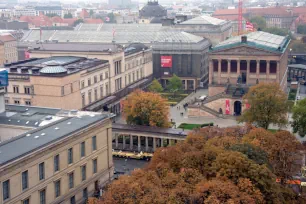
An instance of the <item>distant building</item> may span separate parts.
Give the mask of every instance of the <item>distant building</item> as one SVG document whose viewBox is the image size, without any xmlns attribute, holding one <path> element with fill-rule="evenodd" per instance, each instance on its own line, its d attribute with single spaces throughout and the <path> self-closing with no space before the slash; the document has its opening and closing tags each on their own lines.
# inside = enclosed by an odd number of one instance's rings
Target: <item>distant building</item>
<svg viewBox="0 0 306 204">
<path fill-rule="evenodd" d="M 7 63 L 17 62 L 18 61 L 17 44 L 17 40 L 10 34 L 5 34 L 1 35 L 0 33 L 0 65 Z"/>
<path fill-rule="evenodd" d="M 60 16 L 62 16 L 62 7 L 60 6 L 36 6 L 35 9 L 35 14 L 37 17 L 41 13 L 45 15 L 50 14 L 54 14 Z"/>
<path fill-rule="evenodd" d="M 29 28 L 29 26 L 27 22 L 15 21 L 1 21 L 0 19 L 0 29 L 13 30 L 28 30 Z"/>
<path fill-rule="evenodd" d="M 15 8 L 14 11 L 14 15 L 15 17 L 26 16 L 36 16 L 39 14 L 36 14 L 36 10 L 32 7 L 17 7 L 19 8 Z"/>
<path fill-rule="evenodd" d="M 178 76 L 182 79 L 184 90 L 193 90 L 200 87 L 207 86 L 208 82 L 208 52 L 211 45 L 207 39 L 184 32 L 180 32 L 169 37 L 161 41 L 154 43 L 153 48 L 153 69 L 154 77 L 161 80 L 162 85 L 166 87 L 169 78 L 173 76 L 174 74 Z"/>
<path fill-rule="evenodd" d="M 9 105 L 3 106 L 3 101 L 0 101 L 0 140 L 0 171 L 1 193 L 0 197 L 1 203 L 9 204 L 18 203 L 85 203 L 88 197 L 99 196 L 101 188 L 112 180 L 114 168 L 112 157 L 112 119 L 113 115 L 106 113 L 82 112 L 81 111 L 56 109 L 15 105 Z M 3 94 L 4 87 L 0 87 L 0 95 Z"/>
<path fill-rule="evenodd" d="M 34 106 L 41 106 L 68 109 L 102 110 L 108 108 L 115 113 L 120 112 L 120 100 L 132 91 L 149 83 L 152 77 L 152 51 L 145 46 L 140 47 L 135 45 L 128 47 L 126 52 L 121 48 L 114 45 L 97 44 L 49 43 L 35 45 L 29 50 L 31 58 L 42 58 L 41 60 L 35 59 L 6 66 L 9 71 L 10 80 L 14 78 L 10 83 L 6 100 L 10 104 L 26 104 Z M 20 75 L 27 75 L 18 80 Z M 18 87 L 18 92 L 13 87 Z"/>
<path fill-rule="evenodd" d="M 130 0 L 108 0 L 108 4 L 113 7 L 118 8 L 125 8 L 131 5 L 132 3 L 132 1 Z"/>
<path fill-rule="evenodd" d="M 216 18 L 224 20 L 229 21 L 232 23 L 232 31 L 233 33 L 231 34 L 236 34 L 237 36 L 239 28 L 238 15 L 234 16 L 216 16 Z M 244 17 L 242 20 L 242 32 L 245 32 L 246 30 L 246 21 Z"/>
<path fill-rule="evenodd" d="M 158 0 L 149 0 L 147 4 L 139 11 L 139 23 L 161 23 L 161 19 L 164 17 L 167 17 L 167 10 L 158 3 Z"/>
</svg>

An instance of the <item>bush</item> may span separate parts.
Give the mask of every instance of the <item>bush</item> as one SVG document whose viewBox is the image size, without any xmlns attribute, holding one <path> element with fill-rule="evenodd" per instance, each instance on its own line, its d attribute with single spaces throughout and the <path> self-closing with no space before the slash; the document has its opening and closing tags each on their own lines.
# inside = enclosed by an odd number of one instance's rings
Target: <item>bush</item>
<svg viewBox="0 0 306 204">
<path fill-rule="evenodd" d="M 296 99 L 297 89 L 291 89 L 289 93 L 288 100 L 293 100 L 294 101 Z"/>
<path fill-rule="evenodd" d="M 213 126 L 215 124 L 213 123 L 198 124 L 194 124 L 182 123 L 178 128 L 184 129 L 191 130 L 198 128 L 201 128 L 209 126 Z"/>
</svg>

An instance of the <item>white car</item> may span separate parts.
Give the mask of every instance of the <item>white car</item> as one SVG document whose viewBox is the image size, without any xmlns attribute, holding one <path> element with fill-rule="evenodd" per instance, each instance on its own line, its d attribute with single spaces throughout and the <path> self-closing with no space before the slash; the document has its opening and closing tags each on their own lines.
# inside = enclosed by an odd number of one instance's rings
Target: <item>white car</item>
<svg viewBox="0 0 306 204">
<path fill-rule="evenodd" d="M 203 95 L 198 98 L 198 99 L 203 101 L 204 100 L 208 97 L 205 95 Z"/>
</svg>

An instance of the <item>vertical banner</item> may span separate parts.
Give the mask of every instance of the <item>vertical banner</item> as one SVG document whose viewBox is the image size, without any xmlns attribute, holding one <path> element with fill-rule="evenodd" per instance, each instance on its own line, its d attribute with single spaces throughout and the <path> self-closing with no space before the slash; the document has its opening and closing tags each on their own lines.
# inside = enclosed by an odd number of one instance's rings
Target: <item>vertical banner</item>
<svg viewBox="0 0 306 204">
<path fill-rule="evenodd" d="M 30 59 L 30 53 L 27 51 L 25 51 L 25 60 Z"/>
<path fill-rule="evenodd" d="M 248 103 L 246 103 L 246 109 L 249 109 L 250 108 L 250 104 Z"/>
<path fill-rule="evenodd" d="M 226 115 L 230 115 L 230 100 L 228 99 L 226 99 L 226 106 L 225 113 Z"/>
</svg>

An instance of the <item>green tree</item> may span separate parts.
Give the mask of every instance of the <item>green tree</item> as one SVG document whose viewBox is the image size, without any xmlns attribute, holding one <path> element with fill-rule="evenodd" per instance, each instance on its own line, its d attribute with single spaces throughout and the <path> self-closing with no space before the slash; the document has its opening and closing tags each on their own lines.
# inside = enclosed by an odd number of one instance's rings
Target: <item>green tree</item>
<svg viewBox="0 0 306 204">
<path fill-rule="evenodd" d="M 272 27 L 271 28 L 267 28 L 261 29 L 265 32 L 266 32 L 277 35 L 283 36 L 287 36 L 289 34 L 289 30 L 284 29 L 280 28 Z"/>
<path fill-rule="evenodd" d="M 76 26 L 81 23 L 84 23 L 84 20 L 83 19 L 79 19 L 74 22 L 74 26 Z"/>
<path fill-rule="evenodd" d="M 292 124 L 291 124 L 293 128 L 293 132 L 298 134 L 303 137 L 306 135 L 306 99 L 304 99 L 302 100 L 297 102 L 297 103 L 293 108 L 293 117 L 292 115 L 293 120 Z"/>
<path fill-rule="evenodd" d="M 90 15 L 91 18 L 93 16 L 94 12 L 91 8 L 89 15 Z"/>
<path fill-rule="evenodd" d="M 72 14 L 70 13 L 66 14 L 64 16 L 65 19 L 72 18 L 73 18 Z"/>
<path fill-rule="evenodd" d="M 182 89 L 182 81 L 178 76 L 174 74 L 169 80 L 169 85 L 168 83 L 167 89 L 174 94 L 181 91 Z"/>
<path fill-rule="evenodd" d="M 258 30 L 262 30 L 266 28 L 266 21 L 263 17 L 259 16 L 255 16 L 251 18 L 250 17 L 250 22 L 254 24 L 254 25 L 257 29 Z"/>
<path fill-rule="evenodd" d="M 137 90 L 132 93 L 128 95 L 126 99 L 122 101 L 123 109 L 123 114 L 128 124 L 162 127 L 169 127 L 169 122 L 168 118 L 169 110 L 166 99 L 165 99 L 156 93 L 150 92 L 144 92 L 140 90 Z"/>
<path fill-rule="evenodd" d="M 163 91 L 163 87 L 162 86 L 157 79 L 155 79 L 151 82 L 153 83 L 148 87 L 150 88 L 148 88 L 150 92 L 162 92 Z"/>
<path fill-rule="evenodd" d="M 302 34 L 306 34 L 306 25 L 299 25 L 297 28 L 297 33 Z"/>
<path fill-rule="evenodd" d="M 257 85 L 250 88 L 248 92 L 244 97 L 244 103 L 250 104 L 250 108 L 243 113 L 239 120 L 241 122 L 254 123 L 258 126 L 263 128 L 268 129 L 270 124 L 274 124 L 277 125 L 282 126 L 287 124 L 287 115 L 286 115 L 288 111 L 287 96 L 280 88 L 279 84 L 275 83 L 261 83 Z"/>
</svg>

